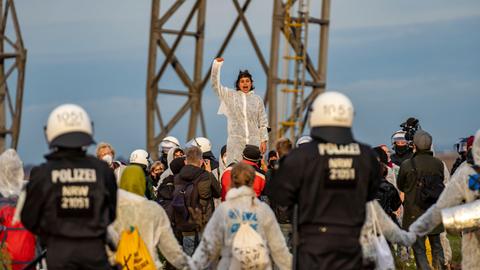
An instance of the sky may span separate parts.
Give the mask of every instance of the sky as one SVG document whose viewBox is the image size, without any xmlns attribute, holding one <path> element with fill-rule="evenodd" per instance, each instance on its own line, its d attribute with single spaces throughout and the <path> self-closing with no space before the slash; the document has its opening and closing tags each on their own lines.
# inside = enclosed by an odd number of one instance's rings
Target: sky
<svg viewBox="0 0 480 270">
<path fill-rule="evenodd" d="M 355 107 L 354 134 L 358 140 L 372 145 L 389 144 L 391 135 L 407 117 L 412 116 L 419 118 L 423 129 L 432 133 L 437 150 L 450 150 L 457 139 L 474 133 L 480 126 L 480 117 L 474 117 L 480 96 L 480 54 L 478 50 L 480 46 L 480 2 L 476 0 L 449 1 L 445 0 L 406 1 L 358 0 L 332 0 L 327 72 L 327 89 L 343 92 L 349 96 Z M 87 110 L 94 123 L 96 141 L 109 141 L 116 149 L 119 156 L 127 157 L 132 150 L 146 147 L 146 79 L 151 0 L 106 0 L 98 1 L 48 0 L 38 1 L 16 0 L 16 8 L 28 54 L 19 153 L 26 164 L 40 163 L 48 149 L 42 129 L 50 111 L 62 103 L 77 103 Z M 225 54 L 222 82 L 231 87 L 239 69 L 249 69 L 254 75 L 257 93 L 264 96 L 266 77 L 259 65 L 244 30 L 240 26 Z M 232 1 L 208 0 L 203 73 L 207 70 L 236 14 Z M 269 58 L 271 17 L 273 0 L 254 0 L 246 13 L 267 62 Z M 207 125 L 207 134 L 214 146 L 215 154 L 226 141 L 226 119 L 217 114 L 218 100 L 208 85 L 203 94 L 203 104 Z M 191 70 L 193 45 L 191 40 L 178 47 L 177 56 Z M 164 98 L 160 102 L 162 113 L 172 115 L 185 100 Z M 179 29 L 193 1 L 186 1 L 185 5 L 167 26 Z M 161 87 L 182 89 L 171 70 L 167 70 L 167 79 L 161 82 Z M 171 133 L 185 143 L 187 117 Z M 318 51 L 318 29 L 312 27 L 309 36 L 312 41 L 309 46 L 312 52 Z M 318 17 L 320 1 L 311 1 L 311 15 Z M 161 11 L 165 11 L 173 1 L 161 0 Z"/>
</svg>

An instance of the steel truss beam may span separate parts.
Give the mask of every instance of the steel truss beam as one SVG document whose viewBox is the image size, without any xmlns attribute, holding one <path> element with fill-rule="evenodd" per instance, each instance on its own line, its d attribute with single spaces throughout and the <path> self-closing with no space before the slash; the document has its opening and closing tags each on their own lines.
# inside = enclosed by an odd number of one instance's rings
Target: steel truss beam
<svg viewBox="0 0 480 270">
<path fill-rule="evenodd" d="M 279 50 L 280 38 L 282 33 L 286 40 L 286 42 L 298 55 L 307 44 L 302 44 L 296 34 L 295 27 L 290 25 L 290 35 L 286 36 L 285 22 L 286 18 L 285 5 L 285 1 L 281 0 L 273 0 L 274 4 L 272 20 L 272 29 L 270 59 L 270 72 L 268 78 L 268 89 L 269 101 L 268 105 L 269 111 L 269 122 L 272 128 L 269 138 L 271 148 L 275 140 L 284 136 L 286 132 L 293 127 L 281 126 L 277 118 L 278 111 L 277 96 L 279 85 L 292 84 L 288 81 L 282 80 L 279 77 L 278 67 L 280 54 Z M 326 83 L 326 73 L 328 40 L 328 30 L 330 14 L 330 0 L 322 0 L 321 18 L 308 18 L 308 23 L 320 24 L 319 52 L 317 60 L 317 67 L 309 54 L 309 49 L 313 46 L 307 46 L 306 59 L 306 70 L 313 81 L 305 81 L 304 84 L 312 88 L 311 92 L 304 98 L 302 103 L 293 110 L 289 116 L 284 119 L 287 121 L 293 121 L 306 110 L 317 95 L 325 91 Z M 306 121 L 302 121 L 301 128 L 296 135 L 297 138 L 301 136 L 306 123 Z"/>
<path fill-rule="evenodd" d="M 16 149 L 18 144 L 20 129 L 25 73 L 25 69 L 27 53 L 23 43 L 19 24 L 13 0 L 0 0 L 0 152 L 3 152 L 7 147 Z M 12 33 L 8 33 L 11 29 Z"/>
<path fill-rule="evenodd" d="M 189 110 L 190 114 L 187 136 L 187 140 L 196 136 L 197 128 L 199 121 L 203 135 L 206 136 L 206 127 L 201 103 L 203 91 L 209 80 L 210 74 L 210 69 L 202 73 L 205 32 L 206 0 L 196 0 L 186 17 L 180 29 L 165 28 L 165 25 L 184 4 L 186 0 L 176 0 L 161 17 L 160 14 L 160 0 L 152 0 L 150 37 L 147 75 L 146 100 L 147 132 L 147 149 L 154 159 L 158 159 L 158 146 L 162 139 L 169 134 Z M 232 0 L 233 6 L 237 12 L 237 16 L 215 55 L 219 57 L 223 55 L 239 25 L 243 25 L 258 60 L 268 79 L 264 102 L 269 106 L 269 119 L 272 130 L 270 137 L 270 143 L 274 142 L 284 131 L 279 128 L 277 117 L 277 85 L 282 84 L 287 84 L 292 82 L 281 80 L 278 75 L 278 54 L 280 35 L 283 31 L 284 9 L 285 3 L 281 0 L 273 0 L 274 8 L 272 23 L 272 33 L 269 65 L 261 50 L 245 14 L 252 0 L 245 0 L 242 6 L 238 0 Z M 327 47 L 329 6 L 330 0 L 323 0 L 322 13 L 322 19 L 311 18 L 309 22 L 321 24 L 320 54 L 317 68 L 312 60 L 307 54 L 306 66 L 312 81 L 305 82 L 306 86 L 313 87 L 313 90 L 303 103 L 307 104 L 325 88 L 326 52 Z M 180 60 L 176 55 L 176 50 L 185 37 L 195 37 L 194 69 L 191 77 Z M 164 120 L 161 108 L 158 103 L 159 95 L 182 96 L 187 99 L 169 121 Z M 184 89 L 167 89 L 161 86 L 161 81 L 169 64 L 174 69 L 175 75 L 182 81 Z M 299 44 L 295 37 L 291 36 L 288 41 L 294 50 L 300 50 L 304 44 Z M 187 31 L 195 15 L 196 17 L 196 31 Z M 170 47 L 164 35 L 171 35 L 176 37 Z M 163 53 L 163 57 L 157 66 L 158 57 L 157 52 L 158 48 Z"/>
</svg>

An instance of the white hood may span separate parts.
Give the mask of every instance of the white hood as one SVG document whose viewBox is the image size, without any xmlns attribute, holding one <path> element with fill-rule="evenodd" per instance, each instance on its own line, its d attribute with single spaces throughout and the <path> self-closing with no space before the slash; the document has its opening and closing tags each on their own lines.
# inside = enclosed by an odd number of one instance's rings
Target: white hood
<svg viewBox="0 0 480 270">
<path fill-rule="evenodd" d="M 0 193 L 3 197 L 18 196 L 21 190 L 24 178 L 23 163 L 18 155 L 14 149 L 8 149 L 0 155 Z"/>
</svg>

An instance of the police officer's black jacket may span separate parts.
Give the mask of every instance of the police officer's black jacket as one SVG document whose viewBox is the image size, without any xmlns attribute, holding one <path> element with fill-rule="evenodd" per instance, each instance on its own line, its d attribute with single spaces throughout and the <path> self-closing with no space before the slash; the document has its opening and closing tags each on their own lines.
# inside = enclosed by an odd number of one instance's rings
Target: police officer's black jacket
<svg viewBox="0 0 480 270">
<path fill-rule="evenodd" d="M 79 149 L 62 149 L 45 156 L 48 161 L 33 169 L 26 190 L 26 200 L 21 214 L 22 222 L 27 229 L 43 238 L 51 236 L 75 238 L 91 238 L 104 237 L 108 225 L 114 221 L 116 214 L 116 207 L 117 187 L 115 177 L 113 172 L 106 163 L 92 156 L 88 156 L 85 152 Z"/>
<path fill-rule="evenodd" d="M 300 230 L 308 225 L 351 229 L 354 235 L 359 233 L 365 219 L 365 202 L 374 199 L 381 177 L 380 166 L 372 150 L 369 146 L 355 142 L 344 145 L 339 145 L 315 140 L 292 151 L 280 161 L 279 167 L 268 187 L 268 196 L 277 203 L 284 206 L 291 206 L 298 203 L 299 213 L 298 223 Z"/>
</svg>

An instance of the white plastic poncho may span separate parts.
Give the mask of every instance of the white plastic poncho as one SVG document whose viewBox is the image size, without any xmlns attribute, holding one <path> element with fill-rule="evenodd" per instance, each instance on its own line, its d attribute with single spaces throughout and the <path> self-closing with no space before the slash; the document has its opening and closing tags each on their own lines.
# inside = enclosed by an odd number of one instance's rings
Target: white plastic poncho
<svg viewBox="0 0 480 270">
<path fill-rule="evenodd" d="M 24 178 L 23 163 L 14 149 L 8 149 L 0 155 L 0 194 L 6 198 L 14 196 L 18 196 L 21 190 L 23 183 Z"/>
<path fill-rule="evenodd" d="M 268 121 L 262 98 L 251 91 L 246 93 L 228 88 L 220 84 L 220 72 L 223 62 L 218 62 L 214 60 L 212 67 L 211 76 L 212 87 L 220 100 L 220 107 L 218 113 L 226 116 L 228 124 L 227 130 L 228 134 L 227 145 L 227 165 L 242 160 L 242 153 L 246 144 L 250 144 L 260 146 L 260 143 L 268 140 Z"/>
<path fill-rule="evenodd" d="M 235 234 L 239 228 L 241 222 L 248 222 L 266 242 L 270 255 L 278 269 L 283 270 L 291 269 L 292 263 L 292 256 L 288 250 L 285 240 L 271 208 L 266 204 L 257 199 L 252 188 L 245 186 L 241 186 L 243 187 L 230 189 L 226 197 L 226 201 L 221 204 L 215 211 L 208 223 L 205 229 L 200 243 L 192 257 L 195 269 L 205 269 L 209 263 L 215 261 L 220 255 L 221 257 L 216 269 L 241 270 L 240 265 L 233 256 L 232 251 L 232 244 Z M 269 270 L 273 269 L 271 264 L 264 269 Z M 241 214 L 234 214 L 236 212 Z"/>
<path fill-rule="evenodd" d="M 179 245 L 173 233 L 168 217 L 162 207 L 155 202 L 127 191 L 120 189 L 118 191 L 117 214 L 116 220 L 109 226 L 109 231 L 113 229 L 114 233 L 110 233 L 113 235 L 121 235 L 122 230 L 129 230 L 131 226 L 137 226 L 138 230 L 150 253 L 158 269 L 162 266 L 156 249 L 158 248 L 164 257 L 174 266 L 178 269 L 189 269 L 189 257 L 183 251 Z M 111 253 L 110 260 L 112 261 L 115 255 Z"/>
<path fill-rule="evenodd" d="M 410 226 L 409 230 L 421 236 L 425 235 L 442 222 L 441 211 L 443 209 L 462 204 L 464 200 L 466 203 L 480 199 L 480 192 L 470 190 L 468 186 L 469 176 L 476 173 L 474 169 L 468 163 L 463 163 L 456 171 L 440 196 L 437 202 L 432 206 Z M 480 269 L 480 228 L 473 232 L 464 233 L 462 237 L 462 269 Z M 480 165 L 480 130 L 476 133 L 472 151 L 476 165 Z"/>
</svg>

